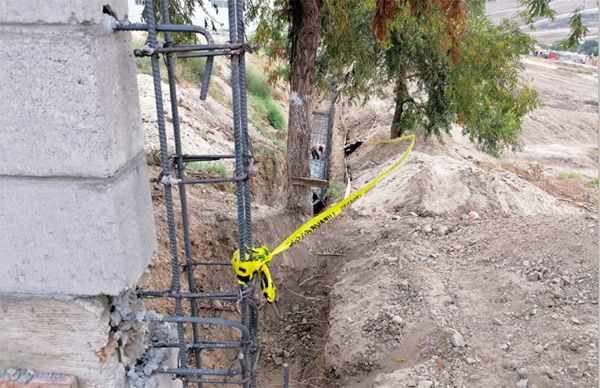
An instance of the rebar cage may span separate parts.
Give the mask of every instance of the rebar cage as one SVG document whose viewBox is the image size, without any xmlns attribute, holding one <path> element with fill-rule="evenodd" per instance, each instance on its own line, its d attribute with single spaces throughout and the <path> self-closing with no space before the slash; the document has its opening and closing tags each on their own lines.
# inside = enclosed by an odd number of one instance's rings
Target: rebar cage
<svg viewBox="0 0 600 388">
<path fill-rule="evenodd" d="M 167 218 L 168 234 L 172 273 L 170 290 L 139 290 L 139 296 L 146 298 L 168 298 L 173 300 L 175 315 L 156 317 L 152 319 L 176 324 L 178 342 L 172 343 L 152 344 L 156 347 L 170 347 L 178 349 L 178 366 L 174 368 L 161 368 L 156 372 L 169 374 L 181 380 L 184 387 L 194 386 L 201 387 L 205 384 L 235 384 L 247 387 L 256 387 L 257 376 L 256 371 L 259 355 L 258 336 L 258 311 L 254 294 L 254 283 L 240 286 L 237 292 L 199 292 L 195 284 L 194 268 L 205 265 L 229 266 L 229 262 L 193 258 L 190 234 L 190 217 L 186 189 L 187 185 L 231 182 L 236 184 L 238 231 L 238 244 L 240 251 L 245 253 L 252 244 L 250 180 L 253 160 L 248 135 L 246 82 L 245 75 L 245 52 L 252 50 L 245 42 L 243 15 L 243 0 L 228 0 L 229 42 L 217 45 L 208 30 L 199 26 L 170 24 L 168 0 L 159 0 L 159 14 L 161 23 L 157 23 L 154 8 L 154 0 L 145 0 L 144 23 L 118 23 L 114 30 L 125 31 L 147 31 L 148 39 L 143 49 L 134 51 L 135 56 L 150 57 L 155 95 L 160 147 L 161 173 L 158 180 L 163 186 Z M 231 63 L 231 80 L 235 155 L 186 155 L 182 145 L 174 67 L 175 57 L 207 57 L 200 93 L 200 100 L 206 99 L 213 63 L 215 56 L 229 56 Z M 222 159 L 235 159 L 235 176 L 224 178 L 193 179 L 185 175 L 185 164 L 189 162 L 207 162 Z M 198 300 L 217 300 L 240 303 L 240 322 L 199 316 Z M 176 153 L 169 155 L 160 70 L 161 56 L 164 60 L 167 72 L 172 116 L 172 127 Z M 236 351 L 236 367 L 216 369 L 202 368 L 202 351 L 207 349 Z M 201 325 L 213 325 L 228 330 L 238 330 L 240 341 L 211 340 L 202 336 Z M 171 35 L 174 31 L 202 35 L 206 44 L 180 45 L 174 44 Z M 184 253 L 184 257 L 180 259 L 178 253 L 178 243 L 173 192 L 178 189 Z M 186 341 L 186 331 L 191 329 L 192 342 Z M 182 285 L 181 276 L 186 276 L 187 289 Z M 184 314 L 184 308 L 189 305 L 190 315 Z M 164 40 L 158 41 L 159 32 Z M 242 254 L 244 260 L 249 256 Z"/>
</svg>

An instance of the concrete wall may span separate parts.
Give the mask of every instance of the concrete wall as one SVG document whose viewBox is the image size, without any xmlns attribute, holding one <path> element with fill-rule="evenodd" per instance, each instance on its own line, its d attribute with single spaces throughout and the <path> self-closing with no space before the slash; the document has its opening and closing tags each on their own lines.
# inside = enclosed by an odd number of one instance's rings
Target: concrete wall
<svg viewBox="0 0 600 388">
<path fill-rule="evenodd" d="M 0 5 L 0 97 L 2 138 L 0 142 L 0 285 L 0 368 L 27 368 L 76 376 L 81 387 L 119 387 L 125 384 L 124 366 L 117 360 L 116 351 L 104 358 L 102 351 L 109 342 L 109 298 L 102 295 L 114 295 L 135 284 L 153 254 L 155 242 L 151 200 L 143 152 L 143 138 L 130 33 L 112 31 L 113 18 L 102 13 L 103 5 L 108 4 L 121 16 L 127 14 L 127 0 L 1 0 Z"/>
</svg>

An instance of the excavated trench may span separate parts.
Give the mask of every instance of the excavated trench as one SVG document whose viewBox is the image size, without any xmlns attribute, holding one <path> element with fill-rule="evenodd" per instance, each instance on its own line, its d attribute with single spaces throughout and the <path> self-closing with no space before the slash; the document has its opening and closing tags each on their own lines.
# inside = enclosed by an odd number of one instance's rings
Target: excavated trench
<svg viewBox="0 0 600 388">
<path fill-rule="evenodd" d="M 283 363 L 289 364 L 290 386 L 295 387 L 326 386 L 330 385 L 323 356 L 328 333 L 329 295 L 331 274 L 333 270 L 331 257 L 318 255 L 322 252 L 312 235 L 307 241 L 276 257 L 271 266 L 274 283 L 277 289 L 277 298 L 275 304 L 267 304 L 261 294 L 257 292 L 260 303 L 259 331 L 261 346 L 259 369 L 259 387 L 281 386 L 283 379 Z M 194 257 L 229 260 L 237 242 L 237 232 L 235 206 L 235 197 L 230 188 L 224 185 L 220 187 L 200 188 L 193 187 L 187 192 L 191 211 L 192 251 Z M 253 195 L 258 199 L 253 206 L 253 233 L 255 244 L 266 245 L 273 248 L 282 241 L 304 221 L 298 217 L 262 204 L 266 202 L 277 203 L 267 181 L 253 183 Z M 137 286 L 145 289 L 158 290 L 169 289 L 171 280 L 171 266 L 163 200 L 158 186 L 153 196 L 158 242 L 157 251 L 145 275 Z M 206 266 L 197 268 L 195 273 L 196 285 L 199 292 L 228 292 L 236 289 L 235 276 L 229 267 Z M 239 308 L 234 302 L 200 301 L 199 316 L 239 320 Z M 204 350 L 202 354 L 203 368 L 227 367 L 237 361 L 235 351 Z M 145 308 L 166 315 L 174 315 L 174 307 L 171 299 L 160 298 L 145 300 Z M 237 341 L 237 333 L 217 331 L 214 327 L 202 327 L 203 339 Z M 261 178 L 277 185 L 278 178 L 274 169 Z M 273 163 L 262 160 L 263 166 L 268 167 Z M 184 306 L 185 313 L 189 315 L 189 306 Z M 182 288 L 188 288 L 182 277 Z M 191 333 L 186 333 L 187 339 L 191 341 Z"/>
</svg>

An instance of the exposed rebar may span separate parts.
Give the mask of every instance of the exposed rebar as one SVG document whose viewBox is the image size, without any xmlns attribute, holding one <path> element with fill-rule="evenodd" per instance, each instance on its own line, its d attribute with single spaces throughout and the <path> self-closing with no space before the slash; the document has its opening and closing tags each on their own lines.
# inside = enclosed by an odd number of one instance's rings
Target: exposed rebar
<svg viewBox="0 0 600 388">
<path fill-rule="evenodd" d="M 162 94 L 159 59 L 157 55 L 151 56 L 151 62 L 155 95 L 160 148 L 161 163 L 163 176 L 170 177 L 170 168 Z M 163 185 L 165 198 L 165 203 L 166 209 L 172 272 L 171 289 L 175 292 L 180 292 L 180 269 L 178 259 L 177 242 L 172 193 L 172 187 L 169 185 Z M 157 40 L 156 31 L 154 27 L 155 21 L 153 7 L 153 0 L 146 0 L 144 10 L 146 19 L 148 23 L 148 36 L 149 44 L 155 47 Z M 184 329 L 183 324 L 178 324 L 177 328 L 179 344 L 179 364 L 185 367 L 187 359 L 187 352 L 185 346 Z M 175 299 L 175 314 L 178 316 L 183 316 L 183 309 L 181 300 Z M 184 382 L 184 388 L 188 384 Z"/>
<path fill-rule="evenodd" d="M 183 153 L 181 141 L 181 136 L 177 94 L 176 87 L 176 81 L 174 71 L 174 61 L 172 53 L 166 53 L 166 66 L 168 75 L 169 93 L 171 103 L 173 134 L 175 145 L 177 178 L 184 179 L 185 172 L 184 171 L 185 165 L 181 156 Z M 179 185 L 179 194 L 181 209 L 182 224 L 184 244 L 184 250 L 187 266 L 185 271 L 187 275 L 188 287 L 190 293 L 196 293 L 196 288 L 193 267 L 191 263 L 193 260 L 190 234 L 188 205 L 187 200 L 187 193 L 185 185 Z M 160 4 L 162 19 L 166 24 L 170 24 L 170 18 L 167 0 L 160 0 Z M 201 356 L 201 350 L 195 347 L 194 352 L 194 359 L 195 367 L 199 369 L 202 367 Z M 198 324 L 192 324 L 192 334 L 194 343 L 200 342 L 200 328 Z M 190 298 L 189 301 L 192 316 L 198 316 L 198 308 L 196 299 Z M 166 46 L 171 46 L 172 42 L 170 30 L 163 32 Z"/>
<path fill-rule="evenodd" d="M 145 298 L 173 298 L 175 306 L 175 316 L 148 317 L 144 320 L 176 323 L 178 343 L 164 342 L 151 345 L 160 348 L 179 348 L 178 367 L 158 369 L 157 373 L 167 373 L 181 379 L 185 388 L 191 383 L 201 388 L 203 383 L 224 384 L 236 384 L 251 388 L 256 386 L 256 365 L 258 361 L 257 333 L 258 323 L 258 310 L 254 298 L 254 283 L 242 286 L 235 292 L 199 292 L 194 275 L 194 268 L 201 265 L 222 266 L 230 263 L 219 259 L 194 260 L 192 253 L 189 206 L 186 185 L 193 184 L 236 182 L 238 230 L 238 244 L 244 260 L 248 260 L 247 251 L 252 245 L 251 218 L 251 200 L 248 179 L 253 175 L 250 168 L 253 162 L 248 135 L 246 83 L 244 53 L 254 49 L 244 43 L 243 5 L 241 0 L 229 0 L 230 43 L 215 44 L 210 33 L 205 29 L 195 26 L 170 24 L 168 0 L 159 0 L 160 12 L 163 23 L 157 24 L 154 12 L 154 0 L 146 0 L 144 11 L 145 23 L 118 23 L 114 30 L 140 30 L 148 32 L 148 42 L 144 48 L 135 52 L 139 56 L 150 56 L 155 96 L 160 145 L 161 175 L 153 181 L 163 184 L 172 272 L 171 289 L 162 291 L 138 290 L 138 296 Z M 231 82 L 233 102 L 234 155 L 184 155 L 178 104 L 175 70 L 175 57 L 208 56 L 204 72 L 200 98 L 205 99 L 211 75 L 213 59 L 217 55 L 231 55 Z M 185 164 L 189 162 L 201 162 L 235 158 L 235 173 L 233 177 L 219 178 L 193 179 L 186 178 Z M 223 319 L 199 317 L 198 300 L 216 300 L 232 303 L 240 303 L 241 323 Z M 164 56 L 168 79 L 175 148 L 175 155 L 169 156 L 168 148 L 159 59 L 160 54 Z M 202 368 L 202 349 L 214 351 L 236 351 L 236 358 L 239 362 L 239 369 Z M 217 325 L 238 329 L 242 335 L 240 341 L 210 341 L 202 339 L 200 325 Z M 179 263 L 177 234 L 172 187 L 177 185 L 179 192 L 184 259 Z M 199 33 L 206 38 L 207 44 L 191 45 L 175 45 L 171 37 L 171 32 Z M 192 327 L 192 343 L 185 343 L 185 324 Z M 181 280 L 182 270 L 187 274 L 188 291 L 182 290 Z M 183 299 L 190 303 L 190 316 L 184 316 Z M 194 367 L 187 366 L 189 351 L 194 353 Z M 163 32 L 164 44 L 157 40 L 157 32 Z M 222 375 L 223 379 L 205 378 Z M 171 175 L 171 169 L 175 169 L 175 176 Z"/>
</svg>

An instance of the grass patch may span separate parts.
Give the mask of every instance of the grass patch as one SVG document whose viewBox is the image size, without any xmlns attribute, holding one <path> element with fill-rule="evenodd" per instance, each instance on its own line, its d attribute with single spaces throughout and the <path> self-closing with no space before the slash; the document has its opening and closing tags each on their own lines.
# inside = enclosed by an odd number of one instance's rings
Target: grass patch
<svg viewBox="0 0 600 388">
<path fill-rule="evenodd" d="M 327 190 L 327 194 L 330 198 L 331 202 L 334 203 L 339 201 L 343 199 L 346 189 L 346 185 L 343 183 L 337 182 L 335 182 L 330 184 Z"/>
<path fill-rule="evenodd" d="M 200 85 L 202 81 L 206 63 L 206 58 L 181 58 L 175 60 L 175 73 L 177 78 L 186 82 Z M 145 74 L 152 75 L 151 60 L 149 57 L 134 57 L 137 74 Z M 145 44 L 145 39 L 141 38 L 137 38 L 133 40 L 133 49 L 141 49 Z M 160 63 L 161 73 L 161 78 L 166 79 L 166 67 L 161 57 Z M 220 71 L 217 63 L 213 61 L 212 74 L 216 74 Z"/>
<path fill-rule="evenodd" d="M 246 67 L 246 80 L 249 97 L 248 96 L 248 101 L 251 106 L 258 114 L 260 119 L 265 119 L 274 128 L 279 131 L 284 131 L 286 125 L 284 116 L 280 108 L 273 99 L 273 89 L 268 85 L 266 77 L 251 66 Z M 258 123 L 254 124 L 258 127 Z"/>
<path fill-rule="evenodd" d="M 583 180 L 583 176 L 581 173 L 575 172 L 560 172 L 562 173 L 558 173 L 554 176 L 558 179 L 567 179 L 579 181 Z"/>
<path fill-rule="evenodd" d="M 265 98 L 251 94 L 250 94 L 248 99 L 249 103 L 254 109 L 261 119 L 265 118 L 273 128 L 279 131 L 285 130 L 285 119 L 278 105 L 270 98 Z"/>
<path fill-rule="evenodd" d="M 274 150 L 259 146 L 254 148 L 254 152 L 259 155 L 261 155 L 274 159 L 276 155 Z"/>
<path fill-rule="evenodd" d="M 179 77 L 188 82 L 200 85 L 203 80 L 206 63 L 206 58 L 201 57 L 197 58 L 181 58 L 176 60 L 177 73 Z M 220 73 L 219 64 L 215 61 L 213 61 L 211 76 L 213 76 Z M 209 91 L 211 89 L 209 86 Z"/>
<path fill-rule="evenodd" d="M 261 123 L 255 123 L 255 126 L 260 134 L 266 138 L 272 141 L 274 145 L 276 145 L 278 148 L 285 149 L 285 143 L 275 135 L 269 132 L 265 126 Z"/>
<path fill-rule="evenodd" d="M 226 165 L 220 162 L 191 162 L 186 165 L 186 169 L 193 172 L 197 172 L 206 174 L 211 176 L 215 176 L 223 178 L 230 176 L 228 169 Z"/>
<path fill-rule="evenodd" d="M 586 181 L 586 186 L 592 188 L 598 188 L 599 181 L 598 178 L 594 178 L 587 182 Z"/>
<path fill-rule="evenodd" d="M 222 105 L 230 109 L 232 109 L 232 102 L 230 97 L 225 93 L 221 90 L 214 87 L 209 87 L 208 91 L 208 95 L 216 101 L 220 103 Z"/>
<path fill-rule="evenodd" d="M 250 66 L 246 66 L 246 80 L 248 92 L 252 95 L 263 98 L 267 99 L 272 97 L 272 88 L 268 85 L 266 77 L 262 74 L 257 71 L 254 67 Z"/>
<path fill-rule="evenodd" d="M 143 74 L 152 75 L 152 71 L 150 58 L 144 57 L 134 57 L 135 64 L 136 68 L 136 73 L 141 74 Z"/>
<path fill-rule="evenodd" d="M 182 78 L 186 81 L 196 84 L 200 84 L 202 82 L 205 69 L 206 62 L 206 58 L 182 58 L 177 60 L 176 65 L 179 69 L 179 73 Z M 213 64 L 213 72 L 214 70 L 214 62 Z"/>
</svg>

